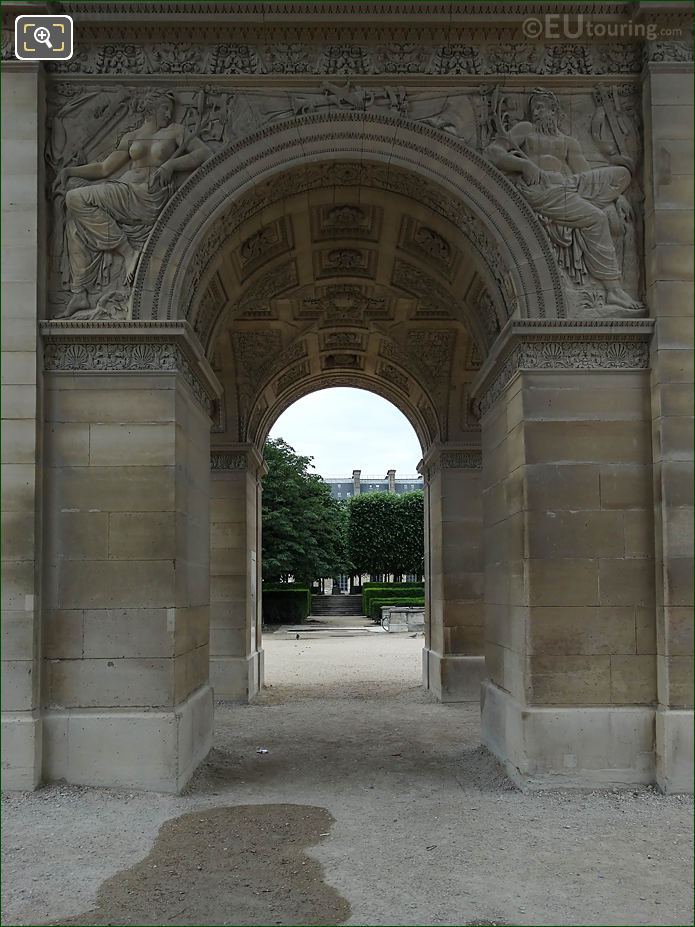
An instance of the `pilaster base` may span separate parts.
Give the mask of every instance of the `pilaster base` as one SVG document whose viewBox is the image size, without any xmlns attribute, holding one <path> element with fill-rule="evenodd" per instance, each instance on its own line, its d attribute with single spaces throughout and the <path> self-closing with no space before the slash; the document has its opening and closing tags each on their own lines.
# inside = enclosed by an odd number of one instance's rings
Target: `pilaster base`
<svg viewBox="0 0 695 927">
<path fill-rule="evenodd" d="M 181 792 L 197 767 L 211 749 L 213 729 L 213 694 L 210 686 L 204 685 L 173 709 L 145 711 L 92 710 L 62 710 L 45 712 L 43 717 L 44 737 L 44 777 L 47 781 L 63 779 L 72 784 L 112 787 L 127 787 L 174 793 Z"/>
<path fill-rule="evenodd" d="M 662 791 L 667 794 L 678 793 L 693 793 L 694 764 L 693 735 L 694 715 L 693 710 L 656 710 L 656 781 Z"/>
<path fill-rule="evenodd" d="M 25 712 L 5 712 L 2 717 L 2 776 L 1 787 L 5 790 L 34 790 L 41 782 L 42 729 L 42 720 L 33 713 Z"/>
<path fill-rule="evenodd" d="M 210 680 L 216 698 L 239 703 L 247 703 L 252 701 L 263 686 L 263 677 L 264 657 L 263 650 L 259 650 L 246 657 L 213 656 L 210 660 Z"/>
<path fill-rule="evenodd" d="M 483 656 L 442 655 L 423 647 L 423 687 L 433 692 L 437 699 L 444 703 L 463 702 L 480 702 L 480 686 L 486 674 Z"/>
<path fill-rule="evenodd" d="M 521 787 L 532 789 L 565 788 L 597 788 L 649 784 L 655 782 L 654 731 L 654 709 L 646 707 L 598 707 L 536 708 L 523 706 L 510 695 L 488 680 L 482 684 L 482 742 L 499 759 L 514 782 Z"/>
</svg>

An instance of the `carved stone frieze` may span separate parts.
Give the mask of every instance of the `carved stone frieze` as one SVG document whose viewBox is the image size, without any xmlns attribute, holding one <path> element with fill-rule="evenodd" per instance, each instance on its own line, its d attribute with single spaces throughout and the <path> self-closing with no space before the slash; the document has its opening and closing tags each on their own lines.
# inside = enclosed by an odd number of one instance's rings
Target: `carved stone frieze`
<svg viewBox="0 0 695 927">
<path fill-rule="evenodd" d="M 65 322 L 42 322 L 44 368 L 47 372 L 79 374 L 152 373 L 157 374 L 174 373 L 182 377 L 208 415 L 214 416 L 219 390 L 219 385 L 207 364 L 198 358 L 185 329 L 180 324 L 171 326 L 159 323 L 99 323 L 72 321 Z"/>
<path fill-rule="evenodd" d="M 308 40 L 271 42 L 255 39 L 239 42 L 217 43 L 197 37 L 195 29 L 187 41 L 150 42 L 114 40 L 104 44 L 79 44 L 72 60 L 48 64 L 53 74 L 111 75 L 116 74 L 297 75 L 354 76 L 418 74 L 445 77 L 467 77 L 527 74 L 568 75 L 636 74 L 641 68 L 641 42 L 599 45 L 593 46 L 579 43 L 549 44 L 527 42 L 512 30 L 498 33 L 508 41 L 471 41 L 471 32 L 461 41 L 419 43 L 396 41 L 384 44 L 326 42 Z M 684 57 L 688 41 L 650 42 L 650 60 L 691 60 Z M 12 36 L 9 32 L 7 42 L 3 41 L 3 60 L 12 57 Z"/>
<path fill-rule="evenodd" d="M 210 460 L 211 470 L 216 471 L 238 471 L 247 469 L 247 458 L 245 454 L 241 453 L 238 454 L 222 452 L 211 450 Z"/>
<path fill-rule="evenodd" d="M 385 361 L 380 361 L 377 366 L 376 370 L 377 376 L 387 380 L 408 395 L 410 391 L 409 380 L 406 374 L 398 367 Z"/>
<path fill-rule="evenodd" d="M 685 38 L 678 41 L 661 41 L 657 40 L 644 43 L 644 56 L 646 61 L 665 63 L 688 63 L 693 61 L 693 43 Z"/>
<path fill-rule="evenodd" d="M 484 95 L 492 128 L 484 152 L 498 168 L 508 174 L 544 225 L 562 275 L 572 317 L 635 318 L 647 314 L 640 300 L 639 250 L 640 234 L 636 227 L 640 195 L 633 176 L 641 157 L 637 108 L 620 86 L 597 86 L 593 96 L 594 111 L 590 123 L 590 138 L 582 142 L 562 129 L 565 116 L 559 96 L 548 89 L 537 89 L 525 94 L 503 92 L 499 89 Z M 552 54 L 571 61 L 577 56 L 577 46 L 556 45 Z M 590 144 L 605 160 L 600 165 L 586 159 Z M 583 52 L 575 63 L 591 73 L 591 61 Z"/>
<path fill-rule="evenodd" d="M 455 224 L 470 241 L 486 263 L 505 300 L 516 298 L 509 290 L 511 279 L 498 245 L 486 230 L 484 222 L 470 211 L 460 199 L 446 195 L 428 182 L 406 171 L 371 163 L 332 162 L 310 164 L 275 177 L 272 182 L 259 182 L 253 190 L 236 201 L 234 209 L 219 218 L 202 241 L 197 254 L 186 268 L 187 278 L 181 290 L 191 301 L 200 289 L 200 282 L 212 257 L 222 248 L 241 223 L 272 202 L 320 185 L 343 186 L 347 185 L 376 186 L 409 196 L 437 211 Z M 133 301 L 133 314 L 136 319 L 140 313 L 140 296 L 136 291 Z M 472 188 L 482 188 L 481 182 L 474 174 L 467 180 Z M 518 236 L 519 247 L 524 251 L 528 250 L 525 237 Z M 180 194 L 176 194 L 167 214 L 180 203 Z M 360 131 L 365 132 L 367 116 L 360 115 Z M 158 234 L 150 236 L 148 247 L 155 248 Z M 336 113 L 336 119 L 353 116 L 352 112 Z M 558 303 L 563 304 L 558 278 Z M 435 110 L 439 111 L 441 100 L 437 97 Z M 423 112 L 420 121 L 425 123 L 429 120 Z M 530 249 L 526 261 L 533 262 Z M 160 278 L 167 262 L 162 261 Z M 154 292 L 159 292 L 161 287 L 158 281 Z M 465 109 L 461 118 L 468 119 Z M 516 196 L 507 191 L 506 196 Z M 415 118 L 411 111 L 408 118 Z"/>
<path fill-rule="evenodd" d="M 310 366 L 308 361 L 304 361 L 296 364 L 285 371 L 277 380 L 275 386 L 275 393 L 278 395 L 290 388 L 294 384 L 306 376 L 310 374 Z"/>
<path fill-rule="evenodd" d="M 175 192 L 178 178 L 202 165 L 213 153 L 199 135 L 196 127 L 181 123 L 183 112 L 177 97 L 163 90 L 152 90 L 134 97 L 121 89 L 113 93 L 100 90 L 75 97 L 53 112 L 46 152 L 53 183 L 53 213 L 52 244 L 54 291 L 59 278 L 69 295 L 52 308 L 54 317 L 90 320 L 127 318 L 128 300 L 143 245 L 162 211 Z M 78 130 L 74 136 L 68 131 L 73 124 Z"/>
<path fill-rule="evenodd" d="M 434 74 L 443 75 L 476 75 L 484 72 L 485 67 L 480 48 L 472 45 L 454 43 L 440 47 L 434 53 L 431 66 Z"/>
<path fill-rule="evenodd" d="M 442 451 L 439 456 L 439 463 L 442 469 L 467 469 L 478 470 L 482 468 L 482 451 L 478 449 L 464 449 L 466 450 Z"/>
<path fill-rule="evenodd" d="M 492 407 L 513 376 L 520 370 L 594 370 L 647 369 L 649 365 L 649 345 L 654 323 L 650 320 L 619 321 L 609 322 L 577 320 L 554 324 L 540 324 L 541 319 L 522 323 L 510 323 L 502 334 L 499 347 L 488 359 L 474 386 L 474 391 L 477 397 L 477 413 L 482 416 Z"/>
<path fill-rule="evenodd" d="M 482 469 L 482 449 L 477 446 L 457 448 L 448 448 L 435 443 L 425 455 L 418 467 L 418 471 L 422 474 L 426 484 L 430 484 L 435 477 L 442 471 L 457 470 L 464 470 L 477 472 Z"/>
<path fill-rule="evenodd" d="M 210 469 L 213 477 L 223 478 L 225 474 L 234 474 L 241 475 L 247 473 L 259 480 L 267 471 L 267 467 L 258 448 L 241 438 L 239 443 L 227 444 L 226 442 L 216 447 L 212 447 L 210 451 Z"/>
</svg>

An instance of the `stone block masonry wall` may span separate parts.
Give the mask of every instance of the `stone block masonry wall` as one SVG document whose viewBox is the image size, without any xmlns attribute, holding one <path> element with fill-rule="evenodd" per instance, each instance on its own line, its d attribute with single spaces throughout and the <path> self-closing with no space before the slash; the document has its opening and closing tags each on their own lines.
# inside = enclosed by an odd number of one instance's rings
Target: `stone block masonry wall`
<svg viewBox="0 0 695 927">
<path fill-rule="evenodd" d="M 261 504 L 260 475 L 264 465 L 258 452 L 248 445 L 212 452 L 210 508 L 211 555 L 210 572 L 211 609 L 210 613 L 211 681 L 217 698 L 246 702 L 253 698 L 262 685 L 262 652 L 260 648 L 260 534 Z"/>
<path fill-rule="evenodd" d="M 36 66 L 20 70 L 13 68 L 3 69 L 2 92 L 2 446 L 2 661 L 3 744 L 2 777 L 3 787 L 32 789 L 39 781 L 41 772 L 41 722 L 39 716 L 40 617 L 41 601 L 39 577 L 41 558 L 40 501 L 41 470 L 39 465 L 41 437 L 39 431 L 41 378 L 37 328 L 43 295 L 39 271 L 41 242 L 43 172 L 38 155 L 42 148 L 41 76 Z"/>
<path fill-rule="evenodd" d="M 483 589 L 482 520 L 480 453 L 478 449 L 454 449 L 443 446 L 434 449 L 425 459 L 422 470 L 427 474 L 426 495 L 428 594 L 427 638 L 423 659 L 424 684 L 443 701 L 478 701 L 481 681 L 484 671 L 483 648 L 484 622 Z"/>
<path fill-rule="evenodd" d="M 610 369 L 551 369 L 563 348 L 553 348 L 547 370 L 518 370 L 483 414 L 483 490 L 485 569 L 486 663 L 490 681 L 483 686 L 483 739 L 519 779 L 528 782 L 604 783 L 654 780 L 653 730 L 656 695 L 656 638 L 651 449 L 647 347 L 645 342 L 620 349 L 626 367 Z M 581 349 L 583 358 L 603 353 L 598 347 Z M 544 349 L 534 346 L 538 359 Z"/>
<path fill-rule="evenodd" d="M 213 700 L 209 686 L 209 418 L 182 379 L 175 374 L 102 374 L 98 376 L 46 373 L 45 447 L 46 535 L 43 698 L 45 738 L 44 778 L 99 784 L 137 785 L 169 791 L 179 790 L 210 745 Z"/>
<path fill-rule="evenodd" d="M 534 705 L 653 704 L 656 694 L 651 478 L 647 372 L 526 373 L 515 381 L 486 431 L 485 453 L 492 457 L 485 491 L 488 625 L 487 658 L 492 679 L 514 696 Z"/>
<path fill-rule="evenodd" d="M 647 68 L 643 96 L 645 131 L 645 230 L 647 299 L 656 324 L 652 355 L 652 434 L 653 438 L 656 570 L 658 710 L 657 717 L 657 768 L 660 785 L 667 790 L 692 789 L 693 625 L 693 241 L 693 98 L 692 65 L 652 63 Z"/>
</svg>

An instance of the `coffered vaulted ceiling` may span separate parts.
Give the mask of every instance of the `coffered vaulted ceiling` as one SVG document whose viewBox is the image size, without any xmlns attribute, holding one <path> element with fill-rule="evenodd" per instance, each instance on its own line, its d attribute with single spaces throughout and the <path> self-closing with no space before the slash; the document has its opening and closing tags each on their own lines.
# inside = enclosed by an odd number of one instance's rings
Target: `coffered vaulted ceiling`
<svg viewBox="0 0 695 927">
<path fill-rule="evenodd" d="M 457 230 L 434 212 L 401 195 L 357 187 L 332 187 L 290 197 L 243 224 L 217 256 L 199 301 L 197 330 L 226 389 L 216 428 L 221 440 L 262 442 L 277 416 L 300 396 L 331 385 L 353 385 L 373 390 L 391 400 L 409 416 L 425 449 L 435 439 L 476 443 L 478 424 L 470 409 L 469 386 L 487 349 L 505 320 L 499 317 L 478 260 Z"/>
</svg>

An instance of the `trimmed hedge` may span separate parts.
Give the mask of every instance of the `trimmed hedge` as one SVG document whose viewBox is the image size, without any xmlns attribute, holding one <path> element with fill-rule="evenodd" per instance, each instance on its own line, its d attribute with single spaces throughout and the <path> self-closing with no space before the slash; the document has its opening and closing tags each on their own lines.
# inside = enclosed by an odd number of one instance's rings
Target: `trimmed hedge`
<svg viewBox="0 0 695 927">
<path fill-rule="evenodd" d="M 264 584 L 262 590 L 262 620 L 264 625 L 279 624 L 295 624 L 304 622 L 311 611 L 311 594 L 308 587 L 291 584 Z"/>
<path fill-rule="evenodd" d="M 403 597 L 424 595 L 424 583 L 412 584 L 393 584 L 376 584 L 364 585 L 362 593 L 362 604 L 363 614 L 370 615 L 370 601 L 377 597 L 382 597 L 386 596 L 399 598 Z"/>
<path fill-rule="evenodd" d="M 371 600 L 369 617 L 373 620 L 378 622 L 381 618 L 381 607 L 393 605 L 401 607 L 424 607 L 424 597 L 387 597 L 385 598 L 378 598 Z"/>
<path fill-rule="evenodd" d="M 373 589 L 391 589 L 398 590 L 403 589 L 424 588 L 424 581 L 419 582 L 403 583 L 388 583 L 384 582 L 380 583 L 365 583 L 362 588 L 364 592 Z"/>
</svg>

